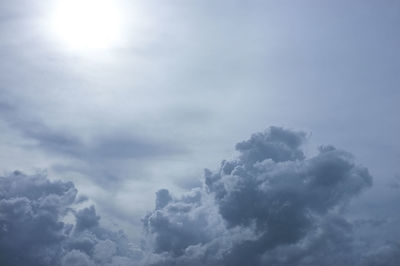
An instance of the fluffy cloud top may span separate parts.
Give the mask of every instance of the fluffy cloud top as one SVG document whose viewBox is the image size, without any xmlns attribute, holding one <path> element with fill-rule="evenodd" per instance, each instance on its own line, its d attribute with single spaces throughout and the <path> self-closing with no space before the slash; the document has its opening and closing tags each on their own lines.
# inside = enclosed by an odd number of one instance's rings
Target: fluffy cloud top
<svg viewBox="0 0 400 266">
<path fill-rule="evenodd" d="M 77 265 L 112 265 L 113 261 L 132 255 L 125 236 L 122 232 L 115 233 L 100 227 L 98 223 L 99 219 L 93 206 L 76 211 L 74 205 L 77 200 L 77 190 L 72 182 L 57 181 L 51 182 L 45 176 L 40 174 L 28 176 L 16 171 L 8 176 L 0 177 L 0 264 L 10 266 L 31 265 L 35 266 L 54 265 L 72 266 Z M 70 224 L 65 222 L 69 214 L 73 215 L 75 222 Z M 126 264 L 114 264 L 117 265 L 132 265 L 132 260 L 126 260 Z"/>
<path fill-rule="evenodd" d="M 157 193 L 157 208 L 144 219 L 153 250 L 157 256 L 153 256 L 155 265 L 351 265 L 368 264 L 375 256 L 367 252 L 367 246 L 353 239 L 353 225 L 342 215 L 342 211 L 352 198 L 372 185 L 372 178 L 367 169 L 355 163 L 352 154 L 329 146 L 321 146 L 317 155 L 306 159 L 301 147 L 306 138 L 306 134 L 272 126 L 269 130 L 252 135 L 250 139 L 237 144 L 236 148 L 239 153 L 238 159 L 222 162 L 219 170 L 214 172 L 206 169 L 203 189 L 194 190 L 180 198 L 173 198 L 165 189 Z M 398 248 L 391 246 L 390 250 L 399 252 Z"/>
</svg>

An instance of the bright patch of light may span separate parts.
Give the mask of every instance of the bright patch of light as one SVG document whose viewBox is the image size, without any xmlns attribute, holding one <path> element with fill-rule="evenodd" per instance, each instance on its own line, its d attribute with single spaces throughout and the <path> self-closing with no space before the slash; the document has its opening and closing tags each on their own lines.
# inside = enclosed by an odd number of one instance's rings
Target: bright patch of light
<svg viewBox="0 0 400 266">
<path fill-rule="evenodd" d="M 58 0 L 55 5 L 52 11 L 50 22 L 51 30 L 56 37 L 65 45 L 71 49 L 82 50 L 91 50 L 108 49 L 118 45 L 122 38 L 122 13 L 117 3 L 119 1 L 111 0 Z"/>
</svg>

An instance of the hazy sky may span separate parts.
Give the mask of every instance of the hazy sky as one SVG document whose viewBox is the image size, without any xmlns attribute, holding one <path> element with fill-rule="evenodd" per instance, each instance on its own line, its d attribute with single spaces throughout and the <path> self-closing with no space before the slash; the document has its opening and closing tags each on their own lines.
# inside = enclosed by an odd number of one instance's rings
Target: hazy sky
<svg viewBox="0 0 400 266">
<path fill-rule="evenodd" d="M 158 209 L 166 208 L 172 193 L 176 204 L 195 204 L 190 199 L 196 193 L 215 194 L 213 210 L 228 230 L 248 226 L 256 236 L 241 232 L 235 241 L 260 237 L 254 244 L 263 247 L 251 256 L 258 259 L 241 265 L 278 264 L 275 257 L 280 252 L 294 254 L 294 250 L 277 250 L 276 245 L 259 239 L 276 237 L 259 231 L 275 227 L 257 222 L 265 218 L 259 213 L 268 208 L 261 204 L 247 220 L 236 220 L 223 211 L 231 199 L 226 199 L 217 183 L 232 184 L 220 176 L 212 182 L 204 178 L 204 168 L 208 168 L 217 175 L 222 159 L 235 162 L 251 172 L 250 176 L 259 176 L 248 169 L 247 149 L 256 149 L 262 158 L 282 163 L 270 153 L 287 155 L 283 146 L 305 154 L 284 159 L 291 162 L 273 171 L 279 177 L 283 167 L 288 167 L 287 175 L 294 175 L 295 169 L 308 169 L 322 160 L 342 160 L 346 150 L 355 156 L 356 165 L 336 175 L 353 176 L 355 171 L 366 180 L 360 183 L 342 183 L 353 188 L 337 194 L 345 201 L 365 187 L 370 187 L 352 202 L 353 210 L 343 217 L 368 220 L 365 216 L 374 210 L 373 218 L 390 225 L 383 231 L 388 232 L 399 222 L 400 152 L 400 72 L 400 1 L 177 1 L 96 1 L 83 0 L 63 9 L 64 0 L 45 1 L 3 0 L 0 5 L 0 169 L 5 179 L 18 175 L 73 182 L 80 195 L 87 196 L 101 218 L 100 224 L 109 230 L 123 229 L 128 239 L 137 245 L 143 236 L 143 226 L 157 236 L 152 250 L 158 254 L 166 252 L 175 259 L 154 257 L 143 264 L 176 265 L 188 263 L 192 265 L 231 265 L 235 258 L 223 255 L 226 261 L 209 261 L 197 264 L 187 258 L 197 253 L 190 248 L 209 245 L 209 239 L 193 240 L 170 246 L 161 241 L 162 236 L 173 241 L 150 224 L 157 194 Z M 240 148 L 234 144 L 250 138 L 253 133 L 265 131 L 265 138 L 249 148 Z M 311 209 L 320 214 L 338 206 L 335 199 L 324 207 L 297 206 L 295 212 Z M 63 265 L 104 265 L 126 265 L 95 258 L 82 264 L 72 264 L 63 256 Z M 339 149 L 337 153 L 330 151 L 318 152 L 319 145 L 332 145 Z M 84 251 L 74 247 L 72 256 L 84 257 Z M 2 193 L 8 185 L 0 189 L 0 201 L 13 198 Z M 277 241 L 283 245 L 301 239 L 298 234 L 294 239 Z M 0 262 L 18 263 L 0 255 Z M 293 260 L 281 265 L 304 265 Z M 301 138 L 295 145 L 289 133 Z M 209 237 L 215 239 L 222 235 L 214 231 Z M 308 187 L 305 192 L 313 196 L 313 187 Z M 255 201 L 271 200 L 262 196 Z M 289 166 L 297 159 L 299 166 Z M 367 167 L 370 174 L 360 173 Z M 46 265 L 38 259 L 37 265 Z M 23 173 L 12 174 L 15 169 Z M 2 208 L 0 203 L 0 225 Z"/>
</svg>

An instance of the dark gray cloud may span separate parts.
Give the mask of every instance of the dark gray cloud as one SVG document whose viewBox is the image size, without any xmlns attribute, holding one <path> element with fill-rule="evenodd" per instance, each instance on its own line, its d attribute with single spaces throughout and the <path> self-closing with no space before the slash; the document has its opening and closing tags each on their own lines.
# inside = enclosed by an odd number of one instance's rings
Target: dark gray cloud
<svg viewBox="0 0 400 266">
<path fill-rule="evenodd" d="M 252 164 L 258 161 L 262 161 L 266 159 L 270 159 L 276 162 L 289 161 L 298 159 L 299 160 L 304 159 L 304 155 L 300 148 L 300 146 L 305 139 L 305 132 L 293 132 L 277 127 L 271 127 L 268 134 L 260 133 L 253 134 L 249 140 L 236 144 L 236 148 L 240 153 L 240 158 L 242 163 Z"/>
<path fill-rule="evenodd" d="M 132 252 L 126 237 L 122 232 L 113 232 L 102 228 L 99 224 L 99 218 L 93 206 L 76 211 L 74 203 L 77 199 L 77 190 L 72 182 L 50 181 L 43 175 L 25 175 L 19 172 L 15 172 L 9 175 L 0 177 L 0 264 L 12 266 L 32 265 L 36 266 L 53 265 L 132 265 Z M 74 217 L 74 221 L 67 222 L 70 214 Z"/>
<path fill-rule="evenodd" d="M 315 156 L 306 158 L 301 148 L 306 136 L 304 132 L 298 132 L 272 126 L 269 130 L 252 135 L 250 139 L 237 144 L 236 148 L 239 153 L 238 159 L 222 162 L 219 170 L 215 172 L 206 169 L 204 189 L 196 189 L 180 198 L 173 198 L 166 189 L 157 192 L 156 209 L 145 217 L 144 222 L 150 242 L 149 247 L 153 249 L 154 265 L 327 265 L 394 265 L 400 251 L 398 242 L 374 244 L 368 243 L 371 239 L 358 233 L 361 228 L 366 228 L 372 224 L 349 220 L 344 213 L 350 201 L 365 189 L 372 186 L 372 178 L 367 169 L 357 164 L 350 153 L 330 146 L 321 146 Z M 375 231 L 383 230 L 385 222 L 373 223 Z M 380 246 L 380 249 L 371 248 Z"/>
</svg>

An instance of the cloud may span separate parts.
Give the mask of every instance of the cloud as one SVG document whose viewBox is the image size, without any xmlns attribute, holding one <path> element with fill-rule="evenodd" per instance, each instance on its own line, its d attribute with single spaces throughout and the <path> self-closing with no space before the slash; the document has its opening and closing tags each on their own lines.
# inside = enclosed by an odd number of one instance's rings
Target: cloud
<svg viewBox="0 0 400 266">
<path fill-rule="evenodd" d="M 304 159 L 304 155 L 299 146 L 304 142 L 306 136 L 304 132 L 296 132 L 290 131 L 277 127 L 271 127 L 268 133 L 259 133 L 253 134 L 249 140 L 236 144 L 236 148 L 240 153 L 241 162 L 250 164 L 267 159 L 271 159 L 275 162 L 298 160 Z"/>
<path fill-rule="evenodd" d="M 91 207 L 83 209 L 77 212 L 75 216 L 76 218 L 76 230 L 79 231 L 83 231 L 83 230 L 92 228 L 98 226 L 99 224 L 100 217 L 96 215 L 96 212 L 94 206 L 91 206 Z"/>
<path fill-rule="evenodd" d="M 62 262 L 61 265 L 64 266 L 94 266 L 94 264 L 89 257 L 89 256 L 84 253 L 77 250 L 72 250 L 72 251 L 68 253 L 62 258 Z"/>
<path fill-rule="evenodd" d="M 92 206 L 76 211 L 77 190 L 72 182 L 50 181 L 42 174 L 25 175 L 17 171 L 9 175 L 0 178 L 0 264 L 13 266 L 26 265 L 69 265 L 112 265 L 114 260 L 122 261 L 124 258 L 131 257 L 131 251 L 126 237 L 123 232 L 113 232 L 103 228 L 99 224 L 100 217 L 96 214 L 95 208 Z M 123 264 L 114 265 L 132 265 L 132 257 Z M 66 222 L 71 213 L 76 221 Z"/>
<path fill-rule="evenodd" d="M 11 134 L 19 139 L 13 145 L 24 150 L 29 150 L 42 154 L 52 162 L 49 168 L 60 174 L 78 173 L 96 181 L 98 185 L 105 187 L 116 186 L 126 179 L 128 174 L 126 169 L 130 169 L 134 163 L 138 161 L 145 162 L 169 156 L 187 153 L 186 149 L 171 141 L 159 140 L 144 135 L 137 130 L 132 129 L 118 130 L 112 127 L 102 130 L 89 128 L 85 135 L 84 130 L 72 130 L 64 125 L 55 125 L 50 121 L 42 121 L 36 113 L 23 106 L 17 108 L 10 104 L 13 101 L 0 100 L 0 122 L 4 121 L 11 130 Z M 144 166 L 138 164 L 135 171 Z"/>
<path fill-rule="evenodd" d="M 0 178 L 0 264 L 14 266 L 24 265 L 81 266 L 125 266 L 129 265 L 154 266 L 207 265 L 211 266 L 304 265 L 344 265 L 357 265 L 361 266 L 378 265 L 396 266 L 400 256 L 400 244 L 396 238 L 390 239 L 387 233 L 398 227 L 399 219 L 375 219 L 372 214 L 364 219 L 352 220 L 345 214 L 350 202 L 364 190 L 372 186 L 372 177 L 366 168 L 356 163 L 351 153 L 329 146 L 321 146 L 317 154 L 307 158 L 301 148 L 306 139 L 306 133 L 273 127 L 266 131 L 252 135 L 250 139 L 235 145 L 239 154 L 237 159 L 222 162 L 217 171 L 205 170 L 203 185 L 177 197 L 164 188 L 156 193 L 155 209 L 143 218 L 144 231 L 143 240 L 136 249 L 121 230 L 117 232 L 104 228 L 94 206 L 82 207 L 88 203 L 86 196 L 78 196 L 78 191 L 72 182 L 50 181 L 43 174 L 27 175 L 17 171 Z"/>
<path fill-rule="evenodd" d="M 76 134 L 60 129 L 51 128 L 43 123 L 32 119 L 21 118 L 20 111 L 13 108 L 7 104 L 0 102 L 0 111 L 2 111 L 0 118 L 7 122 L 14 128 L 18 130 L 23 136 L 36 142 L 34 146 L 50 153 L 68 156 L 74 158 L 85 161 L 90 161 L 116 159 L 143 158 L 154 156 L 159 156 L 178 153 L 184 151 L 181 149 L 173 148 L 172 144 L 157 142 L 153 140 L 142 137 L 132 135 L 128 136 L 124 136 L 112 134 L 106 135 L 96 134 L 92 137 L 90 142 L 84 141 Z"/>
<path fill-rule="evenodd" d="M 372 186 L 372 178 L 367 169 L 355 163 L 353 156 L 348 152 L 329 146 L 322 146 L 314 157 L 306 158 L 301 148 L 307 134 L 271 126 L 270 130 L 252 135 L 250 139 L 237 144 L 236 149 L 239 153 L 238 159 L 222 162 L 219 170 L 215 172 L 206 169 L 203 189 L 196 189 L 180 198 L 174 198 L 165 190 L 157 192 L 156 209 L 145 217 L 144 224 L 157 259 L 154 265 L 312 265 L 327 265 L 328 261 L 337 262 L 341 265 L 353 265 L 355 257 L 350 251 L 353 247 L 351 238 L 352 224 L 339 214 L 351 200 L 365 189 Z M 328 258 L 324 255 L 329 250 L 333 256 Z"/>
</svg>

